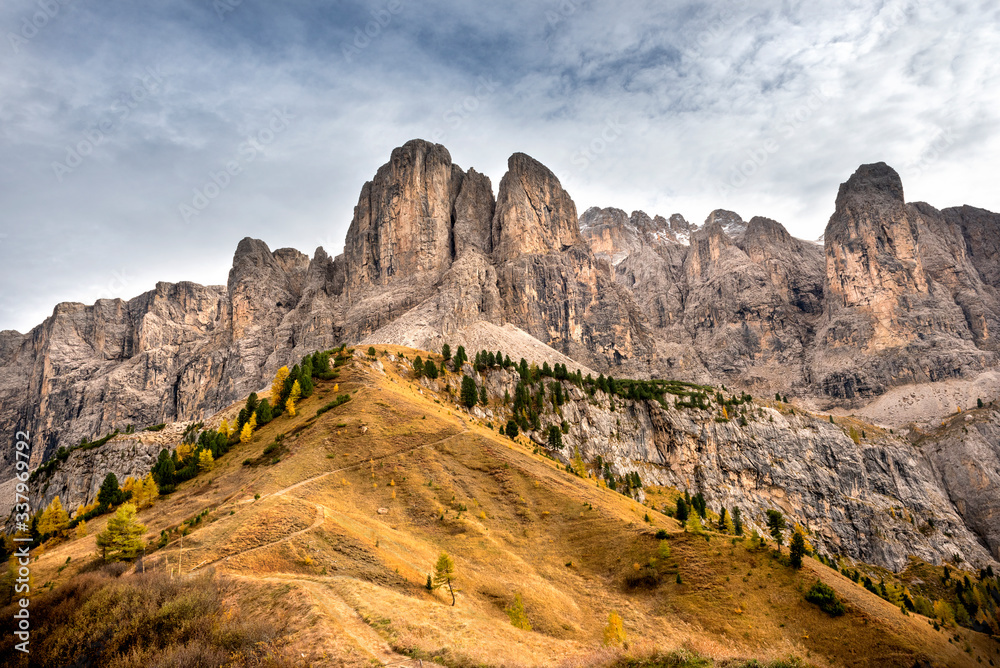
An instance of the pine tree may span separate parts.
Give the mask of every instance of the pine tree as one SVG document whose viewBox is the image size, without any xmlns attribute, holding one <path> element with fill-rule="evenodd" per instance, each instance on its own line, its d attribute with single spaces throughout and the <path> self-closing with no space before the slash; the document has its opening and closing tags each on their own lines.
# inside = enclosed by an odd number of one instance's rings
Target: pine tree
<svg viewBox="0 0 1000 668">
<path fill-rule="evenodd" d="M 520 629 L 527 631 L 531 631 L 532 627 L 528 619 L 521 594 L 516 592 L 514 602 L 506 610 L 512 625 Z"/>
<path fill-rule="evenodd" d="M 119 487 L 118 479 L 113 472 L 107 474 L 100 488 L 97 496 L 97 500 L 99 504 L 106 507 L 110 507 L 121 503 L 123 495 Z"/>
<path fill-rule="evenodd" d="M 776 510 L 767 510 L 767 524 L 770 534 L 777 544 L 779 552 L 783 541 L 783 531 L 786 527 L 786 522 L 781 512 Z"/>
<path fill-rule="evenodd" d="M 214 464 L 214 458 L 210 450 L 201 450 L 198 461 L 198 466 L 200 471 L 210 471 Z"/>
<path fill-rule="evenodd" d="M 454 363 L 456 370 L 460 369 L 463 364 L 468 360 L 466 352 L 463 346 L 459 345 L 454 356 Z"/>
<path fill-rule="evenodd" d="M 438 371 L 436 366 L 433 360 L 427 360 L 424 365 L 423 370 L 426 377 L 432 380 L 438 378 Z"/>
<path fill-rule="evenodd" d="M 744 528 L 741 513 L 739 507 L 734 507 L 732 514 L 733 519 L 734 533 L 738 536 L 742 536 L 744 532 Z"/>
<path fill-rule="evenodd" d="M 468 376 L 463 376 L 461 387 L 460 400 L 467 408 L 471 408 L 478 403 L 478 394 L 476 384 L 472 377 Z"/>
<path fill-rule="evenodd" d="M 727 512 L 725 507 L 722 507 L 720 511 L 719 517 L 718 526 L 719 531 L 725 532 L 727 529 Z"/>
<path fill-rule="evenodd" d="M 680 522 L 686 532 L 687 522 L 689 515 L 688 505 L 684 498 L 678 498 L 676 504 L 675 518 Z"/>
<path fill-rule="evenodd" d="M 414 376 L 417 378 L 421 377 L 423 375 L 424 367 L 424 363 L 421 357 L 417 356 L 413 363 Z"/>
<path fill-rule="evenodd" d="M 511 418 L 506 425 L 505 434 L 512 439 L 514 439 L 518 436 L 519 430 L 517 423 Z"/>
<path fill-rule="evenodd" d="M 121 561 L 134 559 L 143 548 L 142 535 L 147 528 L 136 521 L 136 507 L 129 502 L 119 507 L 116 513 L 108 522 L 106 529 L 97 536 L 97 547 L 101 549 L 103 558 L 107 561 Z"/>
<path fill-rule="evenodd" d="M 454 591 L 452 583 L 455 578 L 455 564 L 451 557 L 446 553 L 442 551 L 435 565 L 434 576 L 432 583 L 434 588 L 439 588 L 447 585 L 452 597 L 452 607 L 456 602 Z"/>
<path fill-rule="evenodd" d="M 805 553 L 805 542 L 802 533 L 797 531 L 793 533 L 790 545 L 790 562 L 793 568 L 802 568 L 802 560 Z"/>
<path fill-rule="evenodd" d="M 376 351 L 374 347 L 370 346 L 368 349 L 367 353 L 368 357 L 373 358 L 377 357 L 376 356 Z"/>
<path fill-rule="evenodd" d="M 485 385 L 481 385 L 479 389 L 479 403 L 485 406 L 488 405 L 488 398 L 486 390 Z"/>
<path fill-rule="evenodd" d="M 252 438 L 253 432 L 249 422 L 243 426 L 240 435 L 240 442 L 244 444 L 248 443 Z M 287 404 L 292 407 L 288 409 L 290 415 L 294 416 L 294 403 L 289 399 Z"/>
<path fill-rule="evenodd" d="M 448 361 L 452 359 L 451 349 L 449 344 L 445 343 L 442 347 L 442 357 L 444 361 Z"/>
<path fill-rule="evenodd" d="M 259 404 L 255 413 L 256 423 L 262 426 L 268 424 L 273 418 L 273 412 L 269 400 L 265 398 Z M 228 433 L 225 435 L 228 437 Z"/>
</svg>

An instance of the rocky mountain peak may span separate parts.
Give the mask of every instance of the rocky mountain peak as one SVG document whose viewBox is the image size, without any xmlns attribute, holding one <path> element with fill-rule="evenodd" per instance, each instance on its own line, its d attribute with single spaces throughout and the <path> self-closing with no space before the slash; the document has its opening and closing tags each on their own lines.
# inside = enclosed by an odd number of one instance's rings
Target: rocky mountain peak
<svg viewBox="0 0 1000 668">
<path fill-rule="evenodd" d="M 782 224 L 774 220 L 765 217 L 755 216 L 749 221 L 743 236 L 744 245 L 768 243 L 783 245 L 792 244 L 793 238 Z"/>
<path fill-rule="evenodd" d="M 500 184 L 492 230 L 493 250 L 501 260 L 512 259 L 520 254 L 539 254 L 562 251 L 582 242 L 575 204 L 553 173 L 541 163 L 522 153 L 515 153 L 508 160 L 508 170 Z"/>
<path fill-rule="evenodd" d="M 356 289 L 366 285 L 385 285 L 397 274 L 434 280 L 449 266 L 452 258 L 452 210 L 460 189 L 463 173 L 452 164 L 450 155 L 445 147 L 422 140 L 413 140 L 392 151 L 390 161 L 378 170 L 374 179 L 363 186 L 345 242 L 345 258 L 351 271 L 348 282 L 349 288 Z"/>
<path fill-rule="evenodd" d="M 737 213 L 727 210 L 719 209 L 710 213 L 706 220 L 705 225 L 703 229 L 711 227 L 716 224 L 720 226 L 723 232 L 731 239 L 735 241 L 741 238 L 746 230 L 747 224 Z"/>
</svg>

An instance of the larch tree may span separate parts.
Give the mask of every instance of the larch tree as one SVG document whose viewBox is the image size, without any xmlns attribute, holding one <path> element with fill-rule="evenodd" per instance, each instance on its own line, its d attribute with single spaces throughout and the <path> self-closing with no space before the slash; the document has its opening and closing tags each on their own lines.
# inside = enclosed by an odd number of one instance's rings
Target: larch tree
<svg viewBox="0 0 1000 668">
<path fill-rule="evenodd" d="M 37 525 L 38 532 L 43 535 L 54 534 L 63 529 L 68 525 L 69 521 L 68 513 L 64 509 L 58 496 L 56 496 L 42 514 Z"/>
<path fill-rule="evenodd" d="M 623 625 L 623 618 L 616 612 L 612 611 L 609 615 L 607 624 L 604 629 L 603 638 L 604 644 L 608 646 L 613 645 L 621 645 L 625 643 L 626 639 L 626 634 Z"/>
<path fill-rule="evenodd" d="M 136 507 L 129 502 L 119 507 L 115 514 L 108 522 L 106 529 L 97 535 L 97 547 L 102 550 L 102 556 L 105 561 L 122 561 L 134 559 L 144 548 L 142 535 L 147 528 L 136 520 Z"/>
<path fill-rule="evenodd" d="M 277 372 L 272 382 L 270 395 L 272 403 L 280 408 L 280 401 L 284 388 L 285 382 L 289 375 L 289 370 L 287 366 L 282 366 Z"/>
<path fill-rule="evenodd" d="M 452 607 L 456 602 L 455 594 L 452 584 L 455 578 L 455 565 L 453 559 L 446 553 L 442 551 L 435 565 L 434 576 L 432 580 L 432 584 L 435 589 L 447 586 L 452 597 Z"/>
<path fill-rule="evenodd" d="M 200 471 L 207 471 L 211 470 L 214 464 L 214 458 L 211 451 L 207 449 L 205 449 L 200 452 L 198 463 L 198 467 Z"/>
<path fill-rule="evenodd" d="M 245 423 L 243 427 L 240 434 L 240 442 L 245 444 L 249 442 L 252 438 L 253 431 L 249 423 Z M 288 404 L 292 404 L 292 409 L 289 413 L 294 416 L 294 406 L 290 399 Z"/>
</svg>

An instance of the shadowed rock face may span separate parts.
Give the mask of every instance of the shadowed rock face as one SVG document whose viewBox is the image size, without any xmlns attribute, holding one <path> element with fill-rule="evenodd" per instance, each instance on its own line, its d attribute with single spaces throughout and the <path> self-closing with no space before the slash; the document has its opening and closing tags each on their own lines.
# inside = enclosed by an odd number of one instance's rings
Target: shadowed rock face
<svg viewBox="0 0 1000 668">
<path fill-rule="evenodd" d="M 727 384 L 768 396 L 778 391 L 823 405 L 854 406 L 896 385 L 962 377 L 996 365 L 1000 278 L 1000 215 L 969 207 L 939 211 L 924 203 L 906 204 L 899 176 L 886 164 L 864 165 L 840 188 L 822 246 L 794 238 L 776 221 L 717 209 L 700 228 L 676 214 L 667 218 L 612 209 L 590 209 L 578 219 L 575 204 L 552 172 L 525 154 L 512 155 L 495 200 L 489 177 L 454 165 L 445 147 L 416 139 L 399 148 L 362 189 L 341 255 L 332 259 L 320 248 L 311 259 L 294 249 L 270 250 L 264 242 L 245 238 L 237 248 L 227 287 L 165 284 L 130 301 L 102 300 L 93 305 L 63 304 L 30 333 L 0 332 L 0 428 L 32 430 L 36 443 L 31 463 L 38 464 L 58 448 L 126 427 L 196 419 L 264 386 L 277 368 L 306 353 L 338 343 L 392 337 L 435 348 L 480 321 L 516 327 L 595 371 L 634 377 L 657 376 Z M 11 470 L 13 452 L 0 452 L 0 469 Z"/>
</svg>

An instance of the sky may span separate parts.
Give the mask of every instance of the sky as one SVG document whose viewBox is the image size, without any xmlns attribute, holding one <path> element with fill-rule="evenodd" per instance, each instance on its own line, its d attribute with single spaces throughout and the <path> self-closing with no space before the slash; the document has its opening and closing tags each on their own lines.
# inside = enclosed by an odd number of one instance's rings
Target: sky
<svg viewBox="0 0 1000 668">
<path fill-rule="evenodd" d="M 885 160 L 901 174 L 907 198 L 943 208 L 967 203 L 1000 212 L 996 157 L 1000 152 L 1000 6 L 996 2 L 911 0 L 810 2 L 804 0 L 688 2 L 541 0 L 482 3 L 454 0 L 197 0 L 3 0 L 0 17 L 0 329 L 31 330 L 60 302 L 135 297 L 161 281 L 224 284 L 236 245 L 245 235 L 263 239 L 270 247 L 339 253 L 361 188 L 396 147 L 415 137 L 445 144 L 455 163 L 489 175 L 496 190 L 511 153 L 526 152 L 553 170 L 582 212 L 592 205 L 683 216 L 699 224 L 717 207 L 777 219 L 799 238 L 819 238 L 833 210 L 837 187 L 861 164 Z"/>
</svg>

